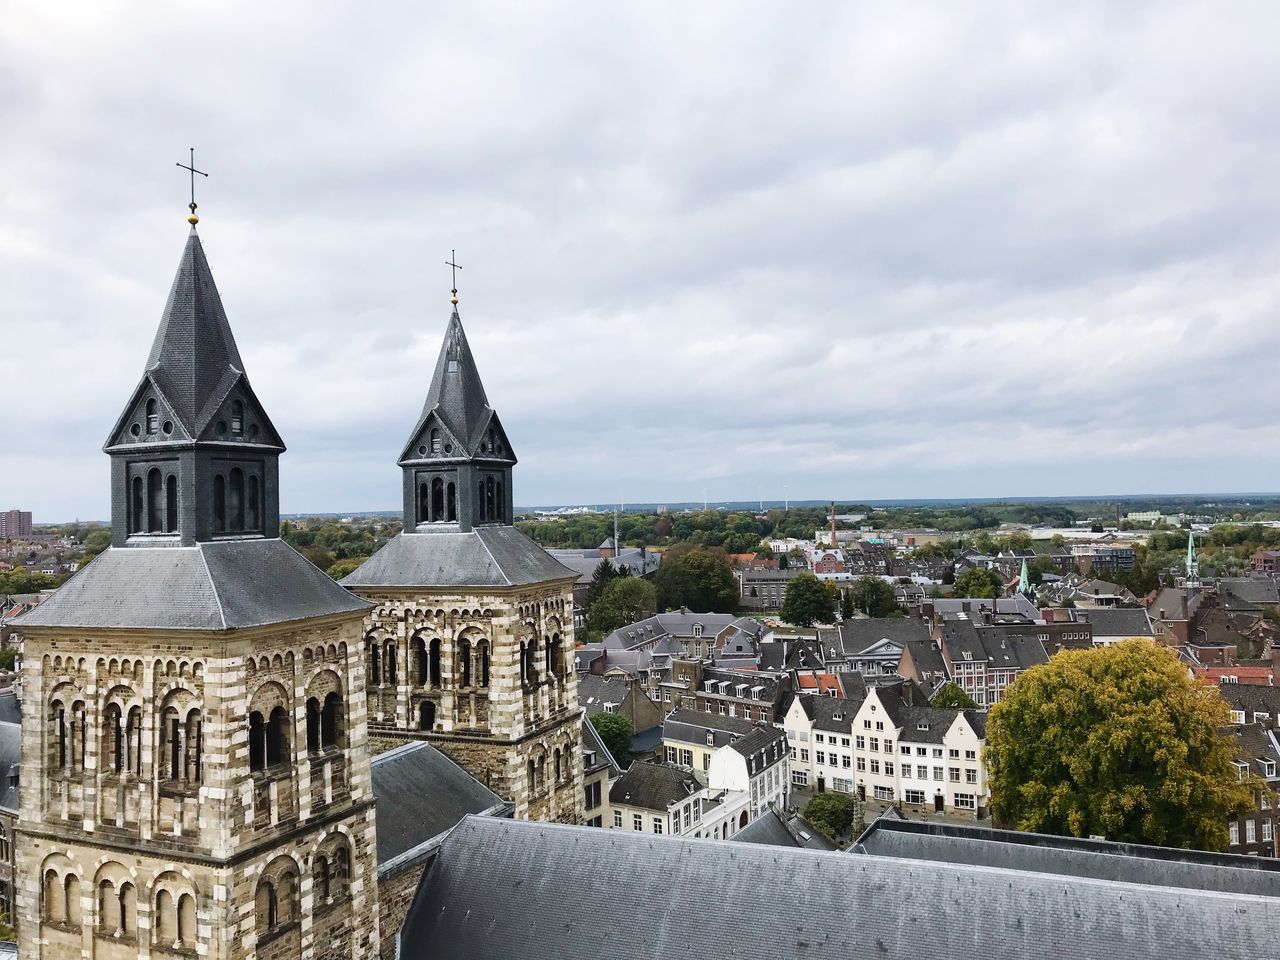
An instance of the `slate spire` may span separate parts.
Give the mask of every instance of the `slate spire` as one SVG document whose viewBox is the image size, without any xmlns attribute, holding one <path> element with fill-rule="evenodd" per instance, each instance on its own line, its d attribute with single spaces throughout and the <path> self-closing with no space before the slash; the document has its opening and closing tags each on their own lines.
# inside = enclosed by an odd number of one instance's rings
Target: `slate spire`
<svg viewBox="0 0 1280 960">
<path fill-rule="evenodd" d="M 405 472 L 405 529 L 412 529 L 423 523 L 457 523 L 464 530 L 481 523 L 509 523 L 511 514 L 511 469 L 517 461 L 495 412 L 490 406 L 455 303 L 445 333 L 422 410 L 398 462 Z"/>
</svg>

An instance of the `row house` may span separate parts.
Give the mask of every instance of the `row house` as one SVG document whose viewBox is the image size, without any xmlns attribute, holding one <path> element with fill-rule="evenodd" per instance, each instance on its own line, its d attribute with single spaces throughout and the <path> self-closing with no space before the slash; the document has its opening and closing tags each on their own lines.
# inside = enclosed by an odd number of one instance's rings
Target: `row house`
<svg viewBox="0 0 1280 960">
<path fill-rule="evenodd" d="M 766 627 L 757 621 L 731 614 L 695 613 L 686 608 L 680 610 L 657 614 L 644 620 L 622 627 L 610 634 L 604 641 L 605 649 L 647 650 L 666 640 L 664 647 L 678 649 L 682 656 L 697 659 L 711 658 L 713 652 L 729 642 L 747 642 L 757 646 L 769 633 Z"/>
<path fill-rule="evenodd" d="M 653 834 L 704 838 L 729 839 L 752 820 L 749 792 L 712 788 L 705 785 L 689 770 L 666 764 L 635 762 L 611 786 L 609 796 L 609 826 L 614 829 Z"/>
<path fill-rule="evenodd" d="M 783 713 L 781 720 L 789 751 L 791 784 L 796 787 L 854 793 L 852 739 L 853 720 L 863 699 L 844 699 L 814 694 L 798 694 L 791 698 Z"/>
<path fill-rule="evenodd" d="M 903 617 L 886 617 L 882 618 L 858 618 L 847 620 L 837 626 L 835 636 L 824 651 L 827 665 L 840 665 L 869 677 L 895 675 L 903 650 L 910 641 L 929 640 L 929 627 L 922 619 Z"/>
<path fill-rule="evenodd" d="M 1048 654 L 1038 636 L 1007 633 L 1007 625 L 979 625 L 968 619 L 948 619 L 941 624 L 941 648 L 949 676 L 983 709 L 999 702 L 1007 689 L 1022 672 L 1048 661 Z"/>
<path fill-rule="evenodd" d="M 1280 744 L 1274 724 L 1258 722 L 1234 726 L 1234 766 L 1239 780 L 1256 782 L 1253 808 L 1228 820 L 1228 852 L 1269 857 L 1277 856 L 1280 800 Z"/>
<path fill-rule="evenodd" d="M 790 790 L 787 743 L 784 731 L 777 726 L 679 708 L 672 712 L 663 724 L 662 743 L 666 762 L 704 773 L 709 787 L 716 789 L 741 790 L 749 794 L 752 819 L 771 804 L 781 808 L 787 806 Z"/>
<path fill-rule="evenodd" d="M 792 568 L 782 569 L 748 569 L 734 571 L 740 587 L 740 603 L 743 609 L 762 611 L 776 611 L 782 608 L 790 582 L 805 570 Z"/>
<path fill-rule="evenodd" d="M 679 706 L 707 713 L 770 723 L 775 721 L 781 700 L 790 688 L 790 679 L 786 674 L 717 668 L 696 660 L 678 660 L 673 663 L 670 686 Z M 665 705 L 667 691 L 664 684 L 663 699 Z"/>
<path fill-rule="evenodd" d="M 982 817 L 988 809 L 990 799 L 983 753 L 985 746 L 985 714 L 980 711 L 906 705 L 891 692 L 872 687 L 855 716 L 852 725 L 854 784 L 859 798 L 904 805 L 921 811 L 960 812 Z"/>
</svg>

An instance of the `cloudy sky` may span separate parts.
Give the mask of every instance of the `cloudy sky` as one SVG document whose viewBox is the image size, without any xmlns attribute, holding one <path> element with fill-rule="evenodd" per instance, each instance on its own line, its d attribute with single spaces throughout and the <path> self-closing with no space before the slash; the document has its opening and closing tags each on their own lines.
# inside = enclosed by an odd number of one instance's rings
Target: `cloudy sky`
<svg viewBox="0 0 1280 960">
<path fill-rule="evenodd" d="M 1280 5 L 1269 3 L 752 4 L 668 4 L 10 3 L 0 24 L 0 330 L 4 344 L 0 509 L 21 505 L 43 521 L 108 515 L 108 462 L 99 448 L 139 376 L 186 234 L 187 177 L 173 165 L 197 147 L 201 234 L 252 381 L 290 448 L 281 469 L 285 512 L 397 508 L 396 456 L 418 412 L 448 314 L 448 250 L 458 249 L 463 319 L 488 391 L 520 456 L 515 495 L 519 504 L 755 498 L 871 498 L 1277 490 L 1280 467 Z"/>
</svg>

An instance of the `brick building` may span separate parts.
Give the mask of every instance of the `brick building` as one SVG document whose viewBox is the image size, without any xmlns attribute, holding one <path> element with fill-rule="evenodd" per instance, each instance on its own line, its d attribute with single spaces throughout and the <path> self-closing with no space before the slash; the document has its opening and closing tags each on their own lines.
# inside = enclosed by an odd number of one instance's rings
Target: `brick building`
<svg viewBox="0 0 1280 960">
<path fill-rule="evenodd" d="M 26 537 L 32 535 L 32 512 L 16 510 L 0 511 L 0 538 Z"/>
</svg>

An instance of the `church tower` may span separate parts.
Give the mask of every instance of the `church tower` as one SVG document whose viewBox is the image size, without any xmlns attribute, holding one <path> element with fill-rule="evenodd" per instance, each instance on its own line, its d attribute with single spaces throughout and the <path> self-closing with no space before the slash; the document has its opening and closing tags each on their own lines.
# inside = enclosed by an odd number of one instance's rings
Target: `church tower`
<svg viewBox="0 0 1280 960">
<path fill-rule="evenodd" d="M 582 819 L 581 719 L 573 660 L 572 588 L 576 575 L 512 526 L 512 471 L 517 459 L 496 412 L 490 407 L 455 302 L 424 405 L 398 461 L 403 477 L 403 531 L 342 582 L 375 605 L 365 622 L 365 671 L 370 735 L 385 742 L 413 738 L 427 739 L 496 793 L 514 803 L 516 817 L 576 823 Z"/>
<path fill-rule="evenodd" d="M 368 605 L 337 585 L 279 539 L 277 462 L 285 446 L 250 385 L 194 225 L 141 379 L 105 444 L 111 463 L 113 544 L 17 624 L 23 637 L 23 744 L 18 861 L 20 955 L 35 958 L 363 958 L 377 956 L 378 928 L 374 811 L 366 739 L 362 621 Z"/>
</svg>

